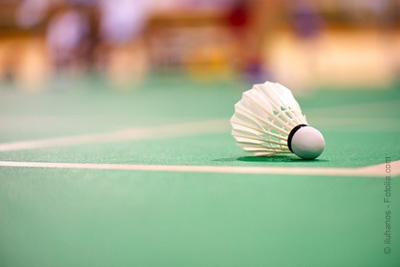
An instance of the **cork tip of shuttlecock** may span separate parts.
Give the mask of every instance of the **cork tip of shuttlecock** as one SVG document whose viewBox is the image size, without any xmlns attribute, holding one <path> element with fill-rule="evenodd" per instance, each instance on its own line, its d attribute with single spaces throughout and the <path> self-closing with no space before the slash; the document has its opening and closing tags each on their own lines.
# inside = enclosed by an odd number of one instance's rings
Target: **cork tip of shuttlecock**
<svg viewBox="0 0 400 267">
<path fill-rule="evenodd" d="M 310 126 L 302 126 L 297 129 L 293 135 L 291 139 L 291 144 L 290 144 L 292 152 L 298 156 L 304 159 L 310 159 L 308 160 L 314 159 L 321 155 L 325 147 L 325 141 L 323 136 L 320 131 Z"/>
</svg>

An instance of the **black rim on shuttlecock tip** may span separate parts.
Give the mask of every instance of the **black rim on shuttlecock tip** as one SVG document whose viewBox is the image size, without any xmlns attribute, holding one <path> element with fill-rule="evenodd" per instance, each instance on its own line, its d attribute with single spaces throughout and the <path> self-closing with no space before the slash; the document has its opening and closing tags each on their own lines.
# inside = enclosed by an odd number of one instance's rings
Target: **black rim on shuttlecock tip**
<svg viewBox="0 0 400 267">
<path fill-rule="evenodd" d="M 289 134 L 288 139 L 287 141 L 289 150 L 294 153 L 292 149 L 291 142 L 292 144 L 292 139 L 294 135 L 299 129 L 303 127 L 307 126 L 309 125 L 304 124 L 300 124 L 298 125 L 292 129 L 290 133 Z"/>
</svg>

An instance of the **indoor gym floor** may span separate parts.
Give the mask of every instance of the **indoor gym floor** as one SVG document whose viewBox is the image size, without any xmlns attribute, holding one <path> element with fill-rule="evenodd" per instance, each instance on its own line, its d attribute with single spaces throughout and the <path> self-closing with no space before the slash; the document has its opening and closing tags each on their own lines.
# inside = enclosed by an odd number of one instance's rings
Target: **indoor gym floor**
<svg viewBox="0 0 400 267">
<path fill-rule="evenodd" d="M 253 157 L 238 148 L 230 134 L 229 119 L 243 89 L 242 85 L 231 83 L 193 83 L 187 79 L 150 79 L 131 92 L 110 91 L 106 83 L 95 79 L 47 86 L 52 89 L 35 94 L 6 89 L 0 90 L 0 266 L 269 266 L 400 266 L 400 182 L 398 178 L 400 171 L 400 87 L 363 91 L 321 90 L 297 97 L 310 124 L 323 131 L 326 141 L 326 149 L 319 159 L 305 162 L 292 155 L 270 157 Z M 391 161 L 390 205 L 385 204 L 386 159 Z M 387 222 L 386 211 L 390 211 L 391 245 L 384 244 Z M 392 250 L 390 254 L 383 253 L 386 246 Z"/>
</svg>

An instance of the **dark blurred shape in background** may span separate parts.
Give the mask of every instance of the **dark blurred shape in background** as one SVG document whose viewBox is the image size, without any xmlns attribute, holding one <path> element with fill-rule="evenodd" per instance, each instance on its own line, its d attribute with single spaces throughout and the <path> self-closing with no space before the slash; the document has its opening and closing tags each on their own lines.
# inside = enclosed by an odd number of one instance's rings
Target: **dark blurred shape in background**
<svg viewBox="0 0 400 267">
<path fill-rule="evenodd" d="M 271 79 L 296 88 L 309 88 L 327 85 L 351 87 L 382 86 L 398 81 L 400 70 L 400 0 L 285 0 L 136 0 L 0 0 L 0 84 L 17 84 L 26 89 L 36 90 L 49 80 L 67 77 L 94 75 L 104 77 L 117 85 L 128 85 L 138 82 L 150 73 L 185 73 L 195 80 L 203 82 L 233 79 L 243 79 L 253 83 Z"/>
</svg>

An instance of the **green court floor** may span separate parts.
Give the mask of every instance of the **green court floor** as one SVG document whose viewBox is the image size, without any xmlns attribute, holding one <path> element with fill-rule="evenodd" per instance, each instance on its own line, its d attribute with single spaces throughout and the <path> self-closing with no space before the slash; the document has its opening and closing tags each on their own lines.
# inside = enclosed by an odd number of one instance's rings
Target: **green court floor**
<svg viewBox="0 0 400 267">
<path fill-rule="evenodd" d="M 195 83 L 183 77 L 173 78 L 159 77 L 150 79 L 126 91 L 116 91 L 103 79 L 90 79 L 49 83 L 41 93 L 28 93 L 6 87 L 0 88 L 0 266 L 400 266 L 400 183 L 399 178 L 400 142 L 400 87 L 354 90 L 322 88 L 311 92 L 294 92 L 310 124 L 321 130 L 326 140 L 326 151 L 315 161 L 303 161 L 292 155 L 269 157 L 253 157 L 237 147 L 230 133 L 229 119 L 233 112 L 233 107 L 247 86 L 236 82 Z M 391 179 L 385 179 L 389 167 Z"/>
</svg>

